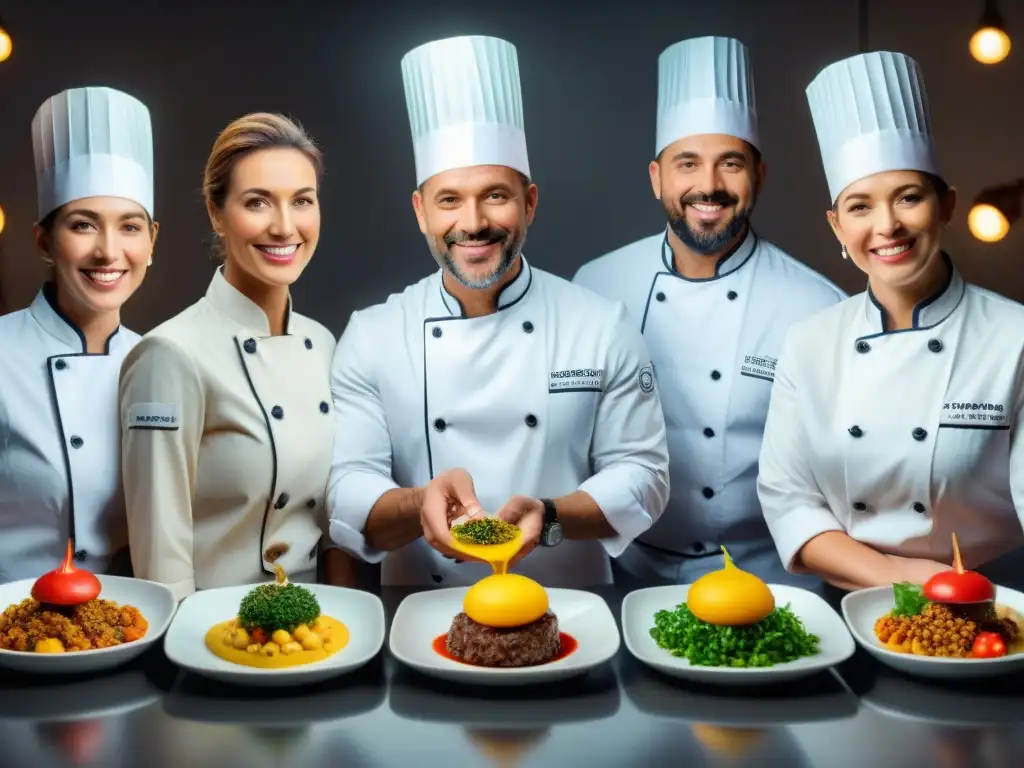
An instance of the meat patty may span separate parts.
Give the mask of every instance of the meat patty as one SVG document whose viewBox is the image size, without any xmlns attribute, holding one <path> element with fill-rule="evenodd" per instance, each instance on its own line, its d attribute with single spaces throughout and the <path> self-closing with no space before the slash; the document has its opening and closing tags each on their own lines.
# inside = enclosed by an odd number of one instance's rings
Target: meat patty
<svg viewBox="0 0 1024 768">
<path fill-rule="evenodd" d="M 514 628 L 493 628 L 475 622 L 464 612 L 460 612 L 453 620 L 446 639 L 446 650 L 454 657 L 466 663 L 489 667 L 523 667 L 543 664 L 553 659 L 560 652 L 560 641 L 558 621 L 555 615 L 549 612 L 534 622 Z"/>
</svg>

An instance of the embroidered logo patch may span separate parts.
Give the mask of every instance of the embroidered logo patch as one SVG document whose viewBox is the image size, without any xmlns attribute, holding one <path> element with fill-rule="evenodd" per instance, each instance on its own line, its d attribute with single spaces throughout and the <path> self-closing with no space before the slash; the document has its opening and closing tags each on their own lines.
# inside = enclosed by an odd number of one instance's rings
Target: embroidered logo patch
<svg viewBox="0 0 1024 768">
<path fill-rule="evenodd" d="M 958 428 L 987 429 L 1009 429 L 1011 424 L 1008 411 L 1003 404 L 984 401 L 957 400 L 944 402 L 939 427 Z"/>
<path fill-rule="evenodd" d="M 645 365 L 640 368 L 638 372 L 638 383 L 641 390 L 645 393 L 650 393 L 654 391 L 655 387 L 655 377 L 652 365 Z"/>
<path fill-rule="evenodd" d="M 777 358 L 761 355 L 755 355 L 749 354 L 744 356 L 743 362 L 741 365 L 741 375 L 761 379 L 772 382 L 774 381 Z"/>
<path fill-rule="evenodd" d="M 587 368 L 578 368 L 552 371 L 549 378 L 549 393 L 592 391 L 602 392 L 603 369 Z"/>
<path fill-rule="evenodd" d="M 170 403 L 136 403 L 131 406 L 128 414 L 127 429 L 176 430 L 179 429 L 179 405 Z"/>
</svg>

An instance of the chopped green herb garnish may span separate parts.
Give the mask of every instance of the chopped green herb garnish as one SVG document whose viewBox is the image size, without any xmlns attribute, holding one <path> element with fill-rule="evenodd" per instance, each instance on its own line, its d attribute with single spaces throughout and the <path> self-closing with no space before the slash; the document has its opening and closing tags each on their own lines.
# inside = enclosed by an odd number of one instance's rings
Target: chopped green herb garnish
<svg viewBox="0 0 1024 768">
<path fill-rule="evenodd" d="M 465 544 L 486 545 L 493 545 L 506 543 L 512 541 L 519 533 L 519 527 L 495 518 L 485 517 L 454 526 L 451 530 L 452 535 L 460 542 Z"/>
<path fill-rule="evenodd" d="M 311 591 L 295 584 L 285 584 L 271 583 L 256 587 L 245 596 L 241 602 L 238 614 L 239 622 L 243 628 L 248 630 L 259 627 L 269 633 L 281 629 L 291 632 L 301 624 L 311 625 L 320 615 L 321 611 L 317 598 Z"/>
<path fill-rule="evenodd" d="M 929 601 L 922 594 L 922 586 L 908 582 L 893 583 L 894 607 L 892 612 L 894 616 L 915 616 L 921 614 Z"/>
<path fill-rule="evenodd" d="M 702 621 L 693 615 L 686 604 L 681 604 L 671 611 L 663 609 L 654 615 L 655 625 L 649 632 L 660 647 L 667 650 L 674 656 L 686 658 L 693 666 L 739 667 L 768 667 L 818 653 L 820 639 L 806 630 L 801 621 L 788 606 L 778 607 L 764 619 L 752 625 L 740 626 L 719 626 Z"/>
</svg>

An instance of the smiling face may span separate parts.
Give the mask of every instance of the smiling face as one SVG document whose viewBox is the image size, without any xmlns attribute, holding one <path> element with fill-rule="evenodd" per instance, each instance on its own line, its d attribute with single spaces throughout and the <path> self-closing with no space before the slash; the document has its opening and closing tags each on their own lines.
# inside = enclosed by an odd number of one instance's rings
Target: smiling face
<svg viewBox="0 0 1024 768">
<path fill-rule="evenodd" d="M 718 255 L 731 246 L 745 231 L 763 182 L 765 168 L 755 150 L 746 141 L 727 135 L 709 134 L 688 137 L 679 140 L 663 150 L 658 159 L 650 163 L 649 171 L 654 194 L 661 201 L 672 231 L 693 252 L 706 255 Z"/>
<path fill-rule="evenodd" d="M 155 222 L 151 224 L 145 210 L 136 202 L 118 197 L 90 197 L 68 203 L 35 227 L 36 243 L 52 260 L 60 305 L 75 319 L 83 321 L 90 317 L 118 311 L 143 282 L 159 228 Z"/>
<path fill-rule="evenodd" d="M 864 272 L 876 289 L 883 286 L 893 289 L 908 289 L 928 282 L 941 258 L 941 230 L 951 219 L 955 205 L 955 190 L 940 187 L 928 175 L 915 171 L 890 171 L 866 177 L 852 184 L 841 193 L 834 209 L 826 213 L 835 234 L 856 266 Z"/>
<path fill-rule="evenodd" d="M 429 179 L 413 195 L 413 204 L 420 228 L 436 261 L 461 284 L 470 289 L 487 289 L 497 284 L 519 257 L 535 212 L 538 194 L 537 187 L 527 181 L 516 170 L 503 166 L 473 166 L 443 172 Z"/>
<path fill-rule="evenodd" d="M 249 280 L 275 287 L 288 287 L 297 280 L 313 255 L 319 238 L 321 216 L 317 188 L 317 169 L 306 154 L 294 148 L 273 148 L 250 151 L 234 163 L 222 207 L 218 208 L 212 201 L 207 203 L 212 225 L 223 242 L 227 270 L 244 274 Z"/>
</svg>

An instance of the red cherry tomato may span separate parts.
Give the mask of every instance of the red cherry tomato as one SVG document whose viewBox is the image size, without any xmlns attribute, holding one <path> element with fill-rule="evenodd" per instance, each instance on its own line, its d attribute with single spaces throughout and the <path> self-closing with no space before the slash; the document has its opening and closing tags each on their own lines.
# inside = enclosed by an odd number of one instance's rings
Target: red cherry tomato
<svg viewBox="0 0 1024 768">
<path fill-rule="evenodd" d="M 65 606 L 75 606 L 84 604 L 97 598 L 101 591 L 101 585 L 97 577 L 89 571 L 76 569 L 73 564 L 72 544 L 69 540 L 64 561 L 60 567 L 39 577 L 32 587 L 31 596 L 39 602 Z"/>
<path fill-rule="evenodd" d="M 972 648 L 971 656 L 978 658 L 994 658 L 1004 656 L 1007 652 L 1007 648 L 1002 636 L 994 632 L 982 632 L 976 635 Z"/>
</svg>

